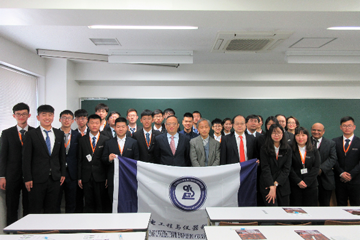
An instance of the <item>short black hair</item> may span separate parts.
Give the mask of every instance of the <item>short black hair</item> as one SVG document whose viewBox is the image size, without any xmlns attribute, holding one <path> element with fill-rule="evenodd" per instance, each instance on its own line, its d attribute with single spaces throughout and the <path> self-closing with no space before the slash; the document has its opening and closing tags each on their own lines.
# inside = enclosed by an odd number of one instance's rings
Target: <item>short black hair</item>
<svg viewBox="0 0 360 240">
<path fill-rule="evenodd" d="M 151 110 L 147 109 L 146 109 L 144 110 L 143 110 L 141 114 L 141 118 L 144 116 L 149 116 L 153 117 L 154 115 L 154 114 Z"/>
<path fill-rule="evenodd" d="M 22 102 L 19 103 L 15 105 L 14 105 L 12 109 L 14 114 L 15 114 L 16 111 L 25 110 L 27 110 L 29 114 L 30 110 L 30 109 L 28 105 Z"/>
<path fill-rule="evenodd" d="M 226 117 L 223 121 L 223 123 L 224 125 L 226 121 L 230 121 L 232 124 L 232 119 L 227 117 L 227 119 Z"/>
<path fill-rule="evenodd" d="M 272 121 L 276 124 L 278 124 L 278 121 L 276 117 L 274 116 L 270 116 L 266 119 L 265 124 L 265 128 L 269 122 Z"/>
<path fill-rule="evenodd" d="M 194 113 L 198 113 L 200 116 L 201 119 L 202 117 L 202 116 L 200 112 L 196 110 L 197 111 L 193 111 L 193 115 Z"/>
<path fill-rule="evenodd" d="M 116 124 L 116 123 L 121 122 L 123 122 L 127 125 L 128 124 L 127 119 L 123 117 L 120 117 L 115 120 L 115 126 Z"/>
<path fill-rule="evenodd" d="M 88 112 L 84 109 L 80 109 L 76 110 L 74 114 L 76 118 L 77 117 L 88 117 Z"/>
<path fill-rule="evenodd" d="M 107 112 L 109 112 L 109 108 L 106 104 L 102 103 L 98 103 L 100 104 L 97 104 L 95 108 L 95 112 L 97 112 L 99 110 L 103 109 Z"/>
<path fill-rule="evenodd" d="M 132 111 L 136 112 L 137 115 L 137 110 L 133 109 L 135 108 L 131 108 L 127 110 L 126 115 L 127 117 L 129 113 L 130 112 L 134 112 Z"/>
<path fill-rule="evenodd" d="M 256 115 L 259 117 L 259 120 L 260 118 L 263 126 L 264 122 L 264 121 L 262 116 L 260 115 Z"/>
<path fill-rule="evenodd" d="M 157 109 L 153 111 L 153 115 L 162 114 L 163 116 L 163 112 L 159 109 Z"/>
<path fill-rule="evenodd" d="M 63 117 L 61 116 L 67 114 L 72 116 L 73 118 L 74 116 L 74 115 L 72 111 L 70 110 L 65 110 L 61 112 L 59 116 L 59 118 Z"/>
<path fill-rule="evenodd" d="M 342 118 L 341 117 L 340 124 L 340 125 L 345 122 L 350 121 L 350 120 L 354 122 L 352 123 L 355 123 L 354 119 L 350 116 L 346 116 Z"/>
<path fill-rule="evenodd" d="M 232 120 L 231 121 L 233 125 L 234 123 L 235 118 L 239 117 L 239 116 L 244 118 L 246 120 L 244 116 L 239 114 L 235 116 L 234 116 Z"/>
<path fill-rule="evenodd" d="M 276 118 L 279 116 L 281 116 L 285 118 L 286 120 L 286 116 L 282 114 L 276 114 L 275 117 Z"/>
<path fill-rule="evenodd" d="M 107 118 L 108 121 L 110 117 L 115 114 L 118 114 L 120 118 L 121 114 L 119 112 L 115 111 L 111 111 Z"/>
<path fill-rule="evenodd" d="M 184 119 L 185 117 L 189 117 L 193 119 L 193 114 L 189 112 L 187 112 L 183 115 Z"/>
<path fill-rule="evenodd" d="M 166 123 L 166 120 L 172 117 L 176 118 L 177 122 L 179 123 L 178 119 L 175 115 L 171 115 L 167 117 L 165 121 Z"/>
<path fill-rule="evenodd" d="M 259 115 L 252 114 L 250 115 L 248 115 L 245 120 L 247 124 L 247 122 L 251 119 L 255 119 L 259 121 L 257 122 L 260 122 L 260 120 L 258 116 Z"/>
<path fill-rule="evenodd" d="M 92 115 L 88 116 L 88 122 L 90 122 L 90 119 L 99 119 L 101 123 L 101 117 L 99 115 L 95 114 L 90 114 Z"/>
<path fill-rule="evenodd" d="M 54 108 L 50 105 L 42 105 L 38 107 L 37 110 L 38 115 L 41 113 L 54 113 Z"/>
<path fill-rule="evenodd" d="M 163 114 L 165 114 L 169 112 L 170 112 L 174 115 L 175 115 L 175 111 L 171 108 L 168 108 L 164 110 Z"/>
<path fill-rule="evenodd" d="M 212 120 L 211 124 L 214 125 L 215 124 L 219 124 L 223 125 L 224 122 L 220 119 L 218 118 L 214 118 L 216 119 Z"/>
</svg>

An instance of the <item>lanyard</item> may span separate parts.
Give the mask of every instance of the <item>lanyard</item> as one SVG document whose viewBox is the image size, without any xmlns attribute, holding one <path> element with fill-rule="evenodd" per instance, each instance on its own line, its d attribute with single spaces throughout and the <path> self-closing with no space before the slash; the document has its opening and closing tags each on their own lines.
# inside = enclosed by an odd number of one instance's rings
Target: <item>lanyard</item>
<svg viewBox="0 0 360 240">
<path fill-rule="evenodd" d="M 66 142 L 68 143 L 64 143 L 66 149 L 70 143 L 71 138 L 71 134 L 70 133 L 68 141 Z"/>
<path fill-rule="evenodd" d="M 149 143 L 147 142 L 145 134 L 144 135 L 147 146 L 148 150 L 149 149 L 151 142 L 152 138 L 150 134 L 149 139 L 150 139 Z"/>
<path fill-rule="evenodd" d="M 305 160 L 307 152 L 306 150 L 304 156 L 304 158 L 302 155 L 300 149 L 299 152 L 300 156 L 303 166 L 305 166 Z"/>
<path fill-rule="evenodd" d="M 22 136 L 20 132 L 18 132 L 21 143 L 22 146 L 23 144 Z"/>
<path fill-rule="evenodd" d="M 348 146 L 346 150 L 345 149 L 345 141 L 343 141 L 343 150 L 345 154 L 345 157 L 347 152 L 348 152 L 352 141 L 350 141 Z"/>
<path fill-rule="evenodd" d="M 119 142 L 118 141 L 118 145 L 120 152 L 121 156 L 123 154 L 123 150 L 120 146 Z M 125 144 L 124 143 L 124 145 L 125 145 Z"/>
<path fill-rule="evenodd" d="M 90 144 L 90 145 L 92 149 L 92 150 L 94 154 L 97 145 L 98 139 L 99 141 L 100 136 L 98 137 L 94 148 L 92 144 L 92 140 L 89 134 Z"/>
</svg>

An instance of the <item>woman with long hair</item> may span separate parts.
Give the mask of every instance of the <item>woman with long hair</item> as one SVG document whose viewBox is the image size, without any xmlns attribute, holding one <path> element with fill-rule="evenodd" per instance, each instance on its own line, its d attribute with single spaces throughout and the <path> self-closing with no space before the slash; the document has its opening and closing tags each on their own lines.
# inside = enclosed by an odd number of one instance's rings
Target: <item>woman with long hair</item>
<svg viewBox="0 0 360 240">
<path fill-rule="evenodd" d="M 267 132 L 265 143 L 260 150 L 261 168 L 261 173 L 259 182 L 260 190 L 265 206 L 289 206 L 290 184 L 288 179 L 291 167 L 292 152 L 284 136 L 284 131 L 280 124 L 277 122 L 271 125 Z"/>
<path fill-rule="evenodd" d="M 319 172 L 320 164 L 320 155 L 317 149 L 312 145 L 310 137 L 308 130 L 303 127 L 300 127 L 295 130 L 295 140 L 292 146 L 293 150 L 292 159 L 292 165 L 290 174 L 291 192 L 290 201 L 292 206 L 317 206 L 318 202 L 318 186 L 317 177 Z"/>
</svg>

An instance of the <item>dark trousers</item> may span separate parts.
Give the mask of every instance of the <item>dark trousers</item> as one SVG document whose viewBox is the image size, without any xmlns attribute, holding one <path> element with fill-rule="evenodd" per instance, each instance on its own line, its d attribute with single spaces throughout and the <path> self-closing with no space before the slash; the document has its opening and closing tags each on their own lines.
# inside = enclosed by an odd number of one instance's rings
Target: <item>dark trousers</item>
<svg viewBox="0 0 360 240">
<path fill-rule="evenodd" d="M 348 200 L 350 200 L 350 205 L 353 206 L 360 206 L 360 184 L 354 184 L 344 183 L 338 180 L 336 182 L 336 187 L 335 192 L 338 206 L 347 206 L 348 204 Z"/>
<path fill-rule="evenodd" d="M 84 211 L 84 193 L 82 188 L 80 188 L 77 184 L 76 197 L 76 206 L 75 213 L 83 213 Z"/>
<path fill-rule="evenodd" d="M 83 183 L 85 202 L 84 212 L 87 213 L 101 213 L 105 212 L 104 205 L 104 196 L 106 196 L 105 181 L 99 182 L 95 182 L 95 181 L 92 176 L 88 182 Z"/>
<path fill-rule="evenodd" d="M 318 206 L 318 198 L 317 193 L 318 195 L 318 189 L 317 187 L 301 189 L 296 185 L 292 185 L 291 190 L 290 200 L 290 204 L 293 206 Z"/>
<path fill-rule="evenodd" d="M 330 202 L 332 193 L 332 190 L 328 190 L 324 189 L 323 184 L 322 186 L 321 181 L 317 181 L 319 182 L 318 191 L 318 196 L 319 206 L 330 206 Z"/>
<path fill-rule="evenodd" d="M 33 187 L 29 193 L 29 209 L 30 213 L 58 213 L 58 198 L 60 190 L 60 180 L 53 181 L 51 174 L 49 177 L 47 181 L 43 183 L 33 183 Z"/>
<path fill-rule="evenodd" d="M 271 189 L 266 189 L 266 190 L 261 192 L 262 198 L 262 200 L 264 204 L 264 206 L 289 206 L 289 195 L 283 196 L 281 196 L 279 189 L 278 187 L 276 190 L 276 196 L 275 203 L 272 202 L 272 200 L 269 204 L 266 200 L 266 197 L 268 194 L 270 190 Z"/>
<path fill-rule="evenodd" d="M 69 175 L 68 173 L 63 184 L 60 188 L 60 190 L 58 202 L 58 210 L 59 214 L 61 212 L 60 207 L 63 194 L 64 192 L 65 196 L 65 212 L 68 213 L 75 213 L 76 205 L 76 192 L 78 184 L 77 185 L 77 180 L 72 180 Z"/>
<path fill-rule="evenodd" d="M 7 180 L 6 185 L 6 196 L 7 218 L 7 225 L 9 225 L 18 220 L 18 214 L 19 216 L 18 210 L 19 208 L 20 194 L 22 194 L 23 217 L 29 213 L 28 197 L 28 193 L 25 186 L 25 185 L 21 178 L 19 181 L 12 182 Z"/>
</svg>

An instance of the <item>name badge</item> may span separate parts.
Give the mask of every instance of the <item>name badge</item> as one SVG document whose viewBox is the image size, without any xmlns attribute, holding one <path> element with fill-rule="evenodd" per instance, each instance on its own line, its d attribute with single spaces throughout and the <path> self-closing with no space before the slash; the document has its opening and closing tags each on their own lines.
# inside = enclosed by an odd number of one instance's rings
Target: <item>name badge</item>
<svg viewBox="0 0 360 240">
<path fill-rule="evenodd" d="M 283 155 L 278 155 L 278 157 L 283 157 Z"/>
<path fill-rule="evenodd" d="M 311 156 L 306 156 L 307 159 L 311 158 L 309 157 Z"/>
<path fill-rule="evenodd" d="M 307 168 L 303 168 L 302 170 L 301 168 L 301 174 L 307 174 L 308 172 Z"/>
<path fill-rule="evenodd" d="M 352 150 L 357 151 L 359 149 L 357 148 L 352 148 Z"/>
<path fill-rule="evenodd" d="M 86 157 L 89 162 L 91 162 L 92 161 L 92 157 L 89 153 Z"/>
</svg>

